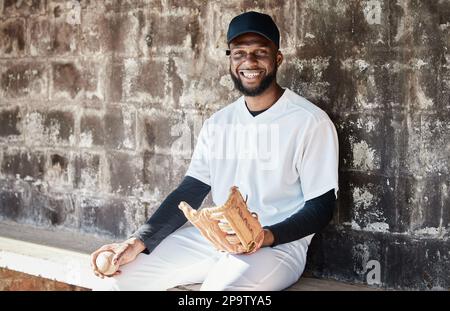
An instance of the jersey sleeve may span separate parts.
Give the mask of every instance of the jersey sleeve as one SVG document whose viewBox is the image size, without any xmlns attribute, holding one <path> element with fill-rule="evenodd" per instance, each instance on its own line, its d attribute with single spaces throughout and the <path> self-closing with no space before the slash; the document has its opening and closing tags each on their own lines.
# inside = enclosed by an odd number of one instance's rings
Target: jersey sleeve
<svg viewBox="0 0 450 311">
<path fill-rule="evenodd" d="M 203 125 L 200 131 L 192 156 L 190 164 L 187 171 L 185 175 L 190 176 L 197 179 L 202 182 L 210 186 L 211 185 L 210 168 L 209 136 L 208 133 L 208 120 L 206 120 Z"/>
<path fill-rule="evenodd" d="M 338 158 L 339 150 L 338 138 L 336 130 L 330 119 L 326 119 L 321 121 L 314 126 L 305 137 L 301 154 L 297 160 L 296 167 L 299 174 L 302 189 L 305 201 L 312 199 L 321 195 L 334 188 L 336 199 L 338 192 L 338 166 L 339 162 Z"/>
</svg>

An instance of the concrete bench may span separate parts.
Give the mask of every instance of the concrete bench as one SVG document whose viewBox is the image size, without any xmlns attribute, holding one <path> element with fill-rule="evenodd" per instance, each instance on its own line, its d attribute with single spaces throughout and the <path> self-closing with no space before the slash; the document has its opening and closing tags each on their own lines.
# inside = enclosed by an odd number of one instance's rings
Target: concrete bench
<svg viewBox="0 0 450 311">
<path fill-rule="evenodd" d="M 101 245 L 112 242 L 112 239 L 106 239 L 98 236 L 71 232 L 36 228 L 31 226 L 7 222 L 0 222 L 0 290 L 90 290 L 100 279 L 94 276 L 90 269 L 89 262 L 89 253 Z M 323 290 L 346 291 L 379 290 L 376 288 L 372 288 L 362 285 L 349 284 L 331 280 L 319 279 L 304 275 L 297 283 L 290 287 L 286 291 L 319 291 Z M 197 291 L 201 284 L 190 285 L 179 286 L 169 291 Z"/>
<path fill-rule="evenodd" d="M 83 289 L 91 289 L 100 279 L 90 272 L 89 253 L 98 246 L 113 241 L 96 236 L 63 231 L 40 229 L 31 226 L 6 222 L 0 222 L 0 269 L 0 290 L 14 289 L 20 289 L 21 285 L 17 283 L 23 282 L 23 289 L 34 288 L 40 284 L 51 289 L 50 280 L 58 282 L 54 284 L 55 289 L 63 289 L 62 284 L 74 285 L 65 289 L 71 290 L 76 288 Z"/>
</svg>

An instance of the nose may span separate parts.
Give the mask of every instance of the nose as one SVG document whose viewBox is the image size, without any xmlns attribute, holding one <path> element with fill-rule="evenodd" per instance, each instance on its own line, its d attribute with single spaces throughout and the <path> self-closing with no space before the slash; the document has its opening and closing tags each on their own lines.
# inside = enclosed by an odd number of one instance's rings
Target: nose
<svg viewBox="0 0 450 311">
<path fill-rule="evenodd" d="M 244 61 L 254 62 L 255 63 L 257 62 L 257 58 L 255 54 L 256 53 L 251 52 L 250 53 L 246 53 L 245 58 L 244 56 Z"/>
</svg>

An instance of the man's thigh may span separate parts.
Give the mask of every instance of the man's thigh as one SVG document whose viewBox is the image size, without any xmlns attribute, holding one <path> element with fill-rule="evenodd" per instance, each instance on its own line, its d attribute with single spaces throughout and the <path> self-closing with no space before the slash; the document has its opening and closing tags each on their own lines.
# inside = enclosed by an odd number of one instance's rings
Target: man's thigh
<svg viewBox="0 0 450 311">
<path fill-rule="evenodd" d="M 209 242 L 203 238 L 195 227 L 184 227 L 171 234 L 158 245 L 149 255 L 145 254 L 139 254 L 135 260 L 128 264 L 121 266 L 121 274 L 111 278 L 105 278 L 104 286 L 96 290 L 165 290 L 179 285 L 197 283 L 202 283 L 208 270 L 222 254 L 215 250 Z"/>
<path fill-rule="evenodd" d="M 285 289 L 295 283 L 300 277 L 304 270 L 306 263 L 306 257 L 308 246 L 306 238 L 289 243 L 283 244 L 273 247 L 265 247 L 250 255 L 232 255 L 228 254 L 221 257 L 211 268 L 200 290 L 222 291 L 227 290 L 241 291 L 252 290 L 261 290 L 276 291 Z"/>
</svg>

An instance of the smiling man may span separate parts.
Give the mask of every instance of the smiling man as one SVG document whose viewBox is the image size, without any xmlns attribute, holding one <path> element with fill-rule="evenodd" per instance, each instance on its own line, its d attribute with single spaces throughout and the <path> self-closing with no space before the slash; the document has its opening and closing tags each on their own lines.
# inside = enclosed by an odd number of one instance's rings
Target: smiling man
<svg viewBox="0 0 450 311">
<path fill-rule="evenodd" d="M 97 289 L 126 290 L 164 290 L 183 284 L 202 283 L 201 290 L 282 290 L 296 282 L 304 271 L 308 247 L 314 234 L 323 229 L 332 218 L 338 189 L 338 138 L 333 124 L 325 112 L 304 98 L 279 85 L 276 80 L 277 70 L 284 60 L 280 48 L 280 35 L 277 26 L 269 15 L 256 12 L 247 12 L 233 18 L 229 26 L 227 37 L 230 73 L 236 88 L 244 95 L 206 120 L 200 132 L 190 165 L 182 182 L 162 203 L 155 213 L 127 241 L 103 246 L 91 255 L 92 265 L 95 274 L 104 277 L 95 266 L 95 259 L 101 251 L 109 250 L 115 253 L 114 262 L 120 265 L 120 269 L 113 277 L 104 278 L 104 287 Z M 231 186 L 237 186 L 242 193 L 246 195 L 248 208 L 256 213 L 264 231 L 263 243 L 250 254 L 233 254 L 220 251 L 193 226 L 183 226 L 187 220 L 178 207 L 182 200 L 197 209 L 211 190 L 214 203 L 219 206 L 225 203 Z"/>
</svg>

